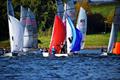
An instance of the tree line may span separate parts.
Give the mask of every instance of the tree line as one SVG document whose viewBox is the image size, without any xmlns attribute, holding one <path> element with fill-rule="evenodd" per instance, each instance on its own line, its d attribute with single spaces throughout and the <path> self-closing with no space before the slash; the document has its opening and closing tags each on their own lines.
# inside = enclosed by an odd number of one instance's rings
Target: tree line
<svg viewBox="0 0 120 80">
<path fill-rule="evenodd" d="M 54 0 L 12 0 L 12 2 L 15 14 L 15 16 L 18 20 L 20 17 L 20 7 L 21 5 L 25 7 L 29 7 L 35 14 L 37 22 L 38 27 L 39 29 L 37 30 L 41 29 L 42 31 L 46 31 L 44 30 L 48 29 L 53 26 L 54 16 L 55 16 L 57 7 L 56 6 L 56 1 Z M 105 25 L 104 22 L 104 17 L 100 14 L 91 14 L 91 12 L 89 4 L 88 6 L 87 0 L 82 0 L 85 2 L 83 2 L 84 4 L 83 5 L 84 7 L 90 14 L 88 14 L 88 32 L 86 33 L 95 33 L 103 31 Z M 9 37 L 8 23 L 7 16 L 7 0 L 0 0 L 0 40 L 8 39 Z M 63 0 L 63 2 L 66 2 L 66 0 Z M 95 27 L 96 26 L 98 27 Z"/>
<path fill-rule="evenodd" d="M 37 23 L 39 27 L 40 28 L 44 30 L 47 28 L 51 27 L 53 23 L 54 17 L 54 16 L 56 13 L 56 7 L 55 0 L 12 0 L 12 2 L 15 14 L 15 16 L 18 20 L 20 17 L 20 7 L 21 5 L 25 7 L 29 7 L 35 14 L 37 22 Z M 1 25 L 0 32 L 0 40 L 8 39 L 9 35 L 8 25 L 7 14 L 7 0 L 0 0 L 0 27 Z"/>
</svg>

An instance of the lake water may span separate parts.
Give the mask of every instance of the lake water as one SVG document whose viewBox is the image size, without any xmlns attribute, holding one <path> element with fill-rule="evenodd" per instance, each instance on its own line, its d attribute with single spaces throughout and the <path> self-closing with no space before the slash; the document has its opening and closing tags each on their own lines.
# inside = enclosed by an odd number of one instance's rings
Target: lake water
<svg viewBox="0 0 120 80">
<path fill-rule="evenodd" d="M 0 57 L 0 80 L 120 80 L 120 56 L 100 56 L 96 55 L 88 56 L 82 55 L 69 57 L 63 58 L 64 57 L 58 58 L 53 57 L 45 58 L 41 57 L 39 54 L 37 55 L 30 55 L 15 57 L 10 58 Z"/>
</svg>

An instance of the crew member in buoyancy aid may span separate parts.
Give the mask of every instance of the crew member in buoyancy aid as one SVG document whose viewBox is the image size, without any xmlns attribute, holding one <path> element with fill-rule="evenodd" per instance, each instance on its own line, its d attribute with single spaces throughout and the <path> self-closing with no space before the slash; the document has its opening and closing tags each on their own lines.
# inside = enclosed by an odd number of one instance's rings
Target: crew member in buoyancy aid
<svg viewBox="0 0 120 80">
<path fill-rule="evenodd" d="M 67 46 L 65 45 L 67 45 L 66 41 L 64 45 L 63 43 L 61 46 L 61 53 L 66 53 L 67 51 L 66 50 Z"/>
<path fill-rule="evenodd" d="M 55 54 L 56 52 L 54 46 L 52 46 L 52 54 Z"/>
<path fill-rule="evenodd" d="M 72 36 L 68 38 L 69 42 L 72 43 L 73 37 Z"/>
</svg>

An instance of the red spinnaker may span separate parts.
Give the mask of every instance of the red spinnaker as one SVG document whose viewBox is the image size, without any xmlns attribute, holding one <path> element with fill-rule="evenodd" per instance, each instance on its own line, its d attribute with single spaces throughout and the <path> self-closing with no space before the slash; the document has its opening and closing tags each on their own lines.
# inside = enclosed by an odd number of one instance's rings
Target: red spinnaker
<svg viewBox="0 0 120 80">
<path fill-rule="evenodd" d="M 55 49 L 57 54 L 59 54 L 61 50 L 65 40 L 66 36 L 66 29 L 63 23 L 61 18 L 60 17 L 56 15 L 55 18 L 53 28 L 51 40 L 50 45 L 49 52 L 51 55 L 53 45 Z"/>
</svg>

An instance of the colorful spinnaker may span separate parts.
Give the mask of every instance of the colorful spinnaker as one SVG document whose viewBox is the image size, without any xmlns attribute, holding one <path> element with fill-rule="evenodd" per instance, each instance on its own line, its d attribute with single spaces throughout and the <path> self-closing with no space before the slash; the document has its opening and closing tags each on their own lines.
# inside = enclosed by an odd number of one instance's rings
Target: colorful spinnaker
<svg viewBox="0 0 120 80">
<path fill-rule="evenodd" d="M 24 48 L 23 50 L 25 51 L 28 51 L 33 48 L 33 28 L 31 20 L 31 17 L 29 12 L 27 12 L 26 24 L 24 32 L 24 46 L 23 44 Z"/>
<path fill-rule="evenodd" d="M 24 44 L 23 48 L 24 46 L 23 51 L 27 51 L 31 49 L 35 49 L 38 48 L 38 44 L 37 39 L 38 35 L 37 34 L 37 26 L 34 14 L 32 12 L 29 8 L 25 8 L 21 6 L 21 16 L 20 20 L 21 22 L 24 27 Z"/>
<path fill-rule="evenodd" d="M 79 30 L 75 28 L 72 21 L 69 16 L 67 16 L 66 21 L 66 30 L 67 28 L 66 33 L 66 35 L 67 39 L 66 37 L 67 41 L 67 53 L 75 52 L 80 51 L 80 45 L 82 38 L 82 34 Z"/>
<path fill-rule="evenodd" d="M 82 40 L 81 45 L 81 49 L 84 49 L 85 41 L 86 34 L 87 30 L 87 17 L 86 12 L 81 6 L 80 8 L 80 12 L 79 10 L 78 18 L 76 26 L 77 29 L 80 30 L 81 34 L 82 32 Z"/>
<path fill-rule="evenodd" d="M 53 45 L 56 51 L 56 53 L 60 53 L 64 43 L 66 36 L 66 30 L 61 18 L 60 17 L 56 15 L 55 18 L 53 28 L 51 40 L 50 45 L 49 52 L 52 53 L 52 51 Z"/>
<path fill-rule="evenodd" d="M 9 28 L 10 42 L 11 52 L 18 52 L 23 50 L 23 39 L 24 31 L 23 33 L 24 29 L 23 26 L 21 24 L 17 19 L 10 15 L 8 15 Z"/>
<path fill-rule="evenodd" d="M 38 48 L 38 37 L 37 28 L 37 24 L 34 13 L 29 9 L 31 8 L 28 8 L 28 13 L 30 13 L 30 17 L 32 25 L 33 37 L 33 47 L 34 49 Z"/>
<path fill-rule="evenodd" d="M 12 0 L 7 0 L 7 14 L 13 16 L 14 16 L 14 12 L 12 4 Z"/>
</svg>

